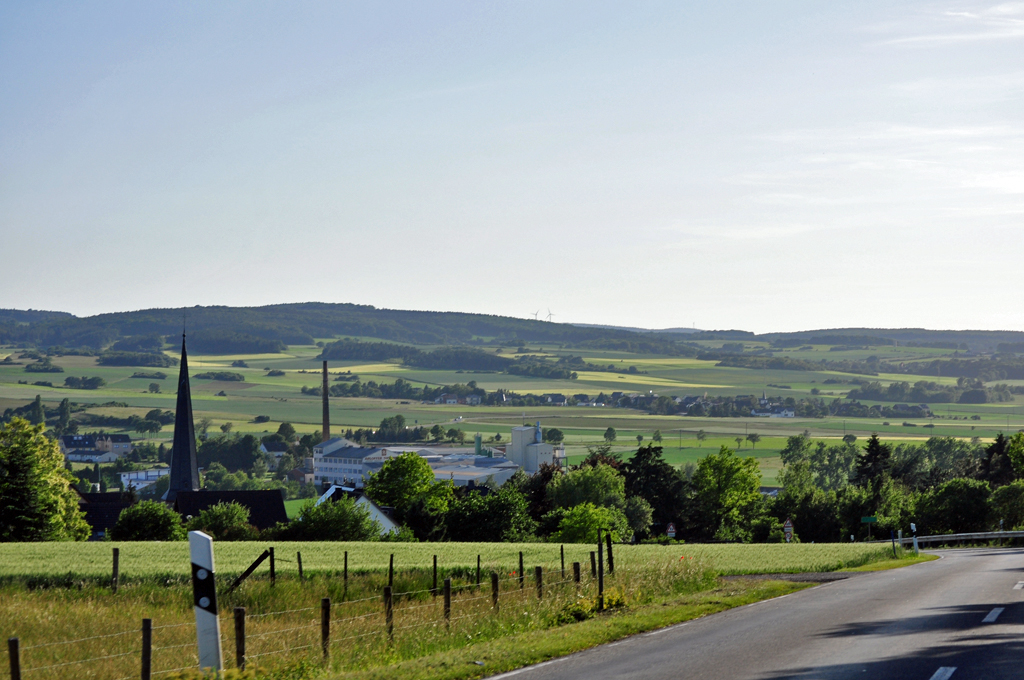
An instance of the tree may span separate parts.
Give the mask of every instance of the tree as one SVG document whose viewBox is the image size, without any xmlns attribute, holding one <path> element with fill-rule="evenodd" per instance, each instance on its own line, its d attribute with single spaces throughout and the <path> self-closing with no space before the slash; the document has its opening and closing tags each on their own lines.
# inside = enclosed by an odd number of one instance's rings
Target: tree
<svg viewBox="0 0 1024 680">
<path fill-rule="evenodd" d="M 744 440 L 742 437 L 736 437 L 735 439 L 737 446 L 737 448 L 741 448 Z"/>
<path fill-rule="evenodd" d="M 922 524 L 928 529 L 928 533 L 959 533 L 978 532 L 986 530 L 988 522 L 989 500 L 991 490 L 987 482 L 981 480 L 965 479 L 953 479 L 926 493 L 921 499 L 918 509 Z"/>
<path fill-rule="evenodd" d="M 681 520 L 684 513 L 684 493 L 685 483 L 679 472 L 664 460 L 662 447 L 649 445 L 640 448 L 629 461 L 623 465 L 626 495 L 630 498 L 636 497 L 643 498 L 652 508 L 653 522 L 660 527 Z"/>
<path fill-rule="evenodd" d="M 625 479 L 613 468 L 605 464 L 595 466 L 585 466 L 554 478 L 548 486 L 547 493 L 554 507 L 569 508 L 587 502 L 599 506 L 623 508 L 625 504 Z"/>
<path fill-rule="evenodd" d="M 636 537 L 646 536 L 653 522 L 653 509 L 649 503 L 643 498 L 638 496 L 633 496 L 627 500 L 623 511 L 631 531 Z"/>
<path fill-rule="evenodd" d="M 788 437 L 785 447 L 780 452 L 780 457 L 784 465 L 790 465 L 801 460 L 808 458 L 811 454 L 811 442 L 807 436 L 801 434 Z"/>
<path fill-rule="evenodd" d="M 349 497 L 341 497 L 336 500 L 328 500 L 317 505 L 312 499 L 304 503 L 296 519 L 280 530 L 280 537 L 286 540 L 327 541 L 369 541 L 379 539 L 382 529 L 380 524 L 371 518 L 369 510 Z"/>
<path fill-rule="evenodd" d="M 282 422 L 277 430 L 277 434 L 281 435 L 288 442 L 293 442 L 297 434 L 294 426 L 287 422 Z"/>
<path fill-rule="evenodd" d="M 624 514 L 618 508 L 598 507 L 591 503 L 582 503 L 567 510 L 559 523 L 558 532 L 551 537 L 557 541 L 567 543 L 596 543 L 599 529 L 607 530 L 611 535 L 613 541 L 621 541 L 629 529 L 628 522 Z"/>
<path fill-rule="evenodd" d="M 396 457 L 385 460 L 380 470 L 370 475 L 365 484 L 366 494 L 376 503 L 394 508 L 401 519 L 416 498 L 428 492 L 434 483 L 434 473 L 428 462 L 424 458 L 413 452 L 405 452 Z"/>
<path fill-rule="evenodd" d="M 514 542 L 526 540 L 536 528 L 536 522 L 529 516 L 527 499 L 514 485 L 505 484 L 497 492 L 484 495 L 476 491 L 469 492 L 451 502 L 445 519 L 447 527 L 447 539 L 454 541 L 485 542 Z"/>
<path fill-rule="evenodd" d="M 29 422 L 32 424 L 44 424 L 46 419 L 45 410 L 42 404 L 40 395 L 37 395 L 31 406 L 29 413 Z"/>
<path fill-rule="evenodd" d="M 83 540 L 89 536 L 89 528 L 78 505 L 78 497 L 71 487 L 76 478 L 64 468 L 64 461 L 56 442 L 46 437 L 43 424 L 33 426 L 24 419 L 15 418 L 0 427 L 0 541 L 36 541 Z"/>
<path fill-rule="evenodd" d="M 707 435 L 705 431 L 701 429 L 696 434 L 696 438 L 698 442 L 702 443 L 707 439 Z"/>
<path fill-rule="evenodd" d="M 1018 432 L 1013 435 L 1005 446 L 1005 455 L 1009 460 L 1017 477 L 1020 478 L 1024 477 L 1024 433 Z"/>
<path fill-rule="evenodd" d="M 861 486 L 865 486 L 879 478 L 885 472 L 889 471 L 891 465 L 892 449 L 890 445 L 881 443 L 876 433 L 873 433 L 863 452 L 858 458 L 854 482 Z"/>
<path fill-rule="evenodd" d="M 551 428 L 549 429 L 545 429 L 543 433 L 543 437 L 546 442 L 555 443 L 561 443 L 564 439 L 564 433 L 560 430 L 556 428 Z"/>
<path fill-rule="evenodd" d="M 110 539 L 118 541 L 176 541 L 185 539 L 186 531 L 178 514 L 163 502 L 146 500 L 121 511 L 117 521 L 110 531 Z"/>
<path fill-rule="evenodd" d="M 757 460 L 751 457 L 739 459 L 733 451 L 723 446 L 717 454 L 710 454 L 699 461 L 693 480 L 702 535 L 706 538 L 715 538 L 719 540 L 748 540 L 754 523 L 763 512 L 763 501 L 759 490 L 761 477 Z"/>
<path fill-rule="evenodd" d="M 160 393 L 161 389 L 159 383 L 150 383 L 148 389 L 149 392 L 155 394 Z"/>
<path fill-rule="evenodd" d="M 847 434 L 842 437 L 843 442 L 849 445 L 854 445 L 858 439 L 855 435 L 851 434 Z"/>
<path fill-rule="evenodd" d="M 661 443 L 662 441 L 662 435 L 660 431 L 661 430 L 655 430 L 653 434 L 652 439 L 654 442 Z"/>
<path fill-rule="evenodd" d="M 60 403 L 58 411 L 58 421 L 57 430 L 59 434 L 67 434 L 71 423 L 71 408 L 69 398 L 64 398 Z"/>
<path fill-rule="evenodd" d="M 213 420 L 208 417 L 204 417 L 200 419 L 198 425 L 198 429 L 202 437 L 206 437 L 209 429 L 212 425 Z"/>
<path fill-rule="evenodd" d="M 608 427 L 605 432 L 603 436 L 605 441 L 610 443 L 615 441 L 617 436 L 616 430 L 612 427 Z"/>
<path fill-rule="evenodd" d="M 230 433 L 233 428 L 233 422 L 224 422 L 220 427 L 221 431 L 226 434 Z"/>
<path fill-rule="evenodd" d="M 752 448 L 756 448 L 756 443 L 758 443 L 761 438 L 759 434 L 755 433 L 750 433 L 746 436 L 746 440 L 751 442 Z"/>
<path fill-rule="evenodd" d="M 221 435 L 209 438 L 201 442 L 197 452 L 198 463 L 200 467 L 210 469 L 213 463 L 219 463 L 230 471 L 251 470 L 258 459 L 262 459 L 262 455 L 259 450 L 260 441 L 255 436 L 246 434 L 240 437 Z"/>
<path fill-rule="evenodd" d="M 999 526 L 999 521 L 1003 520 L 1003 529 L 1008 530 L 1021 530 L 1017 527 L 1024 527 L 1024 480 L 1018 480 L 997 488 L 992 494 L 991 498 L 992 518 L 992 526 Z"/>
<path fill-rule="evenodd" d="M 248 508 L 236 502 L 221 502 L 203 510 L 189 521 L 187 527 L 188 531 L 202 531 L 217 540 L 231 541 L 254 540 L 258 539 L 258 530 L 249 523 L 250 513 Z"/>
<path fill-rule="evenodd" d="M 430 430 L 430 435 L 434 441 L 439 442 L 444 438 L 445 432 L 443 427 L 439 424 L 435 424 Z"/>
<path fill-rule="evenodd" d="M 640 445 L 644 438 L 642 434 L 638 434 L 637 436 L 636 434 L 636 438 L 638 446 Z"/>
</svg>

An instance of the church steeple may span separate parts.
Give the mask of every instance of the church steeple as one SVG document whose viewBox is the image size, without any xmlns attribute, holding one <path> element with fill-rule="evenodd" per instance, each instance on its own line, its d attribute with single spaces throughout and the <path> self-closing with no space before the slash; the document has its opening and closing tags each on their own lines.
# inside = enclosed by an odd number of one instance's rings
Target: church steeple
<svg viewBox="0 0 1024 680">
<path fill-rule="evenodd" d="M 169 503 L 173 503 L 178 491 L 198 491 L 200 486 L 195 439 L 185 338 L 183 333 L 174 430 L 170 470 L 170 485 L 163 499 Z"/>
</svg>

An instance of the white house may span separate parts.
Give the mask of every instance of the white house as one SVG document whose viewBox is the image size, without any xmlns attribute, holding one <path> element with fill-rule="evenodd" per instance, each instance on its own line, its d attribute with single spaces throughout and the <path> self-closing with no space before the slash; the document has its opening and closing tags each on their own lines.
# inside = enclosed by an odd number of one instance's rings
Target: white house
<svg viewBox="0 0 1024 680">
<path fill-rule="evenodd" d="M 400 527 L 391 518 L 384 510 L 370 499 L 364 495 L 360 494 L 356 500 L 356 505 L 366 508 L 369 512 L 371 518 L 379 523 L 381 527 L 381 536 L 398 532 Z M 355 490 L 354 488 L 333 485 L 317 500 L 316 506 L 326 501 L 331 501 L 331 497 L 335 494 L 352 494 Z"/>
<path fill-rule="evenodd" d="M 120 479 L 123 488 L 127 488 L 131 483 L 138 490 L 149 486 L 162 477 L 170 474 L 170 467 L 156 468 L 146 470 L 125 472 L 120 473 Z"/>
</svg>

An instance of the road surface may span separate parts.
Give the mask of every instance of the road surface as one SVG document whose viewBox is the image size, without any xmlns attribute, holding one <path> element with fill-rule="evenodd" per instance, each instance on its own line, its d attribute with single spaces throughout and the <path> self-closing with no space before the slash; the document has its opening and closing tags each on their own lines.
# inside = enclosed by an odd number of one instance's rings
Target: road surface
<svg viewBox="0 0 1024 680">
<path fill-rule="evenodd" d="M 778 679 L 963 680 L 989 678 L 1024 678 L 1024 549 L 978 549 L 936 551 L 943 559 L 895 570 L 864 574 L 605 645 L 553 661 L 493 677 L 520 680 L 676 680 L 695 677 L 703 680 Z"/>
</svg>

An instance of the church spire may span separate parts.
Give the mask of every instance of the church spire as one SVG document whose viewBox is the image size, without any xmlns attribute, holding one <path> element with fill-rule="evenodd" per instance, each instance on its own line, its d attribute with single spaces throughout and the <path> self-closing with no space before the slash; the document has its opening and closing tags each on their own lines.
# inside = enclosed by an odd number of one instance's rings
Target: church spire
<svg viewBox="0 0 1024 680">
<path fill-rule="evenodd" d="M 195 439 L 185 338 L 184 332 L 182 338 L 181 360 L 178 384 L 176 409 L 170 472 L 170 485 L 163 499 L 169 503 L 173 503 L 179 491 L 198 491 L 200 486 Z"/>
</svg>

